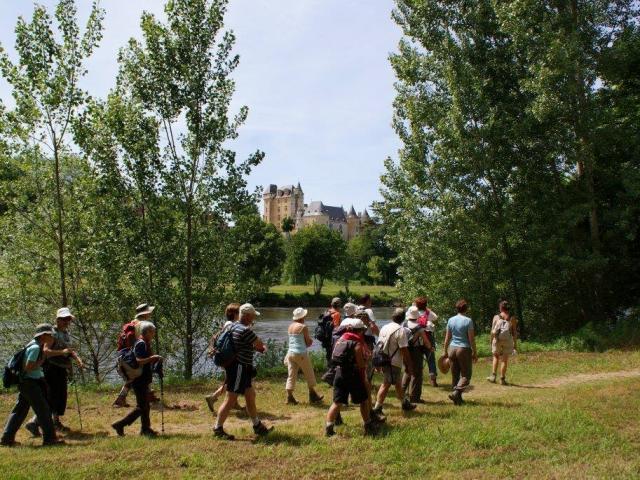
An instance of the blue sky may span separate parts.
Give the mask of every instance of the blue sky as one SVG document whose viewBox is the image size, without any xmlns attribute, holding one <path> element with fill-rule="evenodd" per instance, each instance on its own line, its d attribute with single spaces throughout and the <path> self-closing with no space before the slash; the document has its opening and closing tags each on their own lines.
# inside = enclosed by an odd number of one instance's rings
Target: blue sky
<svg viewBox="0 0 640 480">
<path fill-rule="evenodd" d="M 306 201 L 321 200 L 330 205 L 354 206 L 360 210 L 379 198 L 379 177 L 383 170 L 383 161 L 388 155 L 395 157 L 399 142 L 391 126 L 394 76 L 388 61 L 388 54 L 396 49 L 401 33 L 391 19 L 393 0 L 230 0 L 225 28 L 233 29 L 237 37 L 236 50 L 242 58 L 234 76 L 237 84 L 234 106 L 247 105 L 250 110 L 249 117 L 233 147 L 241 158 L 259 148 L 267 154 L 264 162 L 254 170 L 249 180 L 250 186 L 301 182 Z M 106 11 L 104 38 L 99 49 L 88 63 L 89 72 L 83 85 L 93 96 L 104 97 L 115 82 L 117 52 L 131 36 L 140 37 L 139 20 L 142 10 L 149 10 L 162 17 L 163 2 L 159 0 L 102 0 L 101 5 Z M 0 41 L 7 50 L 13 51 L 15 22 L 19 14 L 29 18 L 34 4 L 25 0 L 5 0 L 0 3 Z M 90 1 L 77 1 L 82 23 L 87 17 Z M 8 86 L 0 80 L 0 96 L 6 104 L 10 103 Z M 51 0 L 39 1 L 52 11 L 56 2 Z"/>
</svg>

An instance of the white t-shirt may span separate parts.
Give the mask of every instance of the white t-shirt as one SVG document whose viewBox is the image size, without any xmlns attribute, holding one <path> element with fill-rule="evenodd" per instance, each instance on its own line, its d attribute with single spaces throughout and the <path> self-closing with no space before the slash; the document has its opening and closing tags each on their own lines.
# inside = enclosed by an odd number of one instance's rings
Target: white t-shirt
<svg viewBox="0 0 640 480">
<path fill-rule="evenodd" d="M 382 341 L 384 345 L 384 352 L 392 356 L 391 361 L 392 366 L 399 367 L 401 368 L 403 364 L 400 348 L 404 348 L 408 347 L 408 338 L 406 329 L 400 325 L 392 322 L 383 327 L 380 331 L 378 342 Z"/>
<path fill-rule="evenodd" d="M 376 321 L 375 316 L 371 308 L 366 308 L 362 305 L 357 308 L 364 310 L 365 313 L 367 313 L 371 323 L 375 325 Z M 364 334 L 367 336 L 375 336 L 372 331 L 370 327 L 368 327 Z"/>
</svg>

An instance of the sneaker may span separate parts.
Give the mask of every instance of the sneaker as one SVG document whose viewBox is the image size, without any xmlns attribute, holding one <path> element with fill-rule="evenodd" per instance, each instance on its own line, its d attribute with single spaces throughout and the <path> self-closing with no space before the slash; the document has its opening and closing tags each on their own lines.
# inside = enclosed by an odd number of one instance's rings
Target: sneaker
<svg viewBox="0 0 640 480">
<path fill-rule="evenodd" d="M 61 446 L 66 444 L 67 443 L 63 440 L 58 438 L 52 440 L 44 442 L 43 443 L 42 445 L 47 447 L 50 446 Z"/>
<path fill-rule="evenodd" d="M 506 381 L 505 377 L 501 377 L 500 381 L 501 385 L 505 385 L 504 386 L 508 385 L 507 381 Z"/>
<path fill-rule="evenodd" d="M 492 383 L 496 383 L 496 376 L 495 374 L 491 374 L 491 375 L 487 377 L 487 381 L 491 382 Z"/>
<path fill-rule="evenodd" d="M 214 408 L 216 400 L 217 399 L 213 396 L 215 395 L 207 395 L 206 397 L 205 395 L 205 400 L 209 409 L 212 413 L 215 413 L 215 408 Z"/>
<path fill-rule="evenodd" d="M 32 422 L 29 422 L 25 424 L 24 428 L 30 432 L 32 436 L 32 437 L 37 438 L 41 437 L 41 433 L 39 427 L 36 423 Z"/>
<path fill-rule="evenodd" d="M 272 431 L 274 428 L 273 426 L 267 427 L 261 422 L 257 423 L 259 424 L 253 426 L 254 433 L 261 436 L 265 435 Z"/>
<path fill-rule="evenodd" d="M 407 400 L 403 402 L 401 407 L 403 411 L 411 411 L 416 409 L 417 407 L 418 406 L 414 404 Z"/>
<path fill-rule="evenodd" d="M 463 401 L 461 395 L 457 390 L 456 392 L 453 392 L 447 396 L 457 406 L 462 405 Z"/>
<path fill-rule="evenodd" d="M 309 402 L 312 404 L 318 404 L 322 403 L 324 396 L 319 395 L 314 391 L 310 391 L 309 394 Z"/>
<path fill-rule="evenodd" d="M 292 396 L 291 394 L 287 396 L 287 399 L 286 404 L 289 405 L 298 405 L 299 402 L 295 399 L 293 395 Z"/>
<path fill-rule="evenodd" d="M 335 435 L 334 425 L 329 425 L 325 427 L 325 436 L 327 437 L 331 437 Z"/>
<path fill-rule="evenodd" d="M 59 419 L 55 421 L 54 420 L 54 425 L 55 429 L 61 432 L 69 432 L 71 429 L 68 427 L 62 424 Z"/>
<path fill-rule="evenodd" d="M 376 423 L 382 424 L 381 423 L 386 423 L 386 416 L 383 415 L 381 408 L 379 411 L 373 410 L 370 413 L 370 419 Z"/>
<path fill-rule="evenodd" d="M 233 441 L 235 438 L 235 436 L 228 433 L 224 431 L 223 427 L 217 427 L 219 428 L 214 428 L 214 437 L 230 441 Z"/>
<path fill-rule="evenodd" d="M 124 426 L 118 423 L 113 423 L 111 426 L 115 431 L 117 435 L 121 437 L 125 436 L 124 430 Z"/>
</svg>

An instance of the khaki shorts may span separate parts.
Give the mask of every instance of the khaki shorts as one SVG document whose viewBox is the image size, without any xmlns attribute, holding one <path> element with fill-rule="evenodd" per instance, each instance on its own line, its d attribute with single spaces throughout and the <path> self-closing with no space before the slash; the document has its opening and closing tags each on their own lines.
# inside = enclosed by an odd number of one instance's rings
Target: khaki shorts
<svg viewBox="0 0 640 480">
<path fill-rule="evenodd" d="M 511 355 L 514 349 L 514 343 L 512 339 L 506 340 L 502 340 L 494 339 L 492 343 L 492 354 L 495 356 L 504 356 Z"/>
<path fill-rule="evenodd" d="M 386 384 L 395 385 L 402 380 L 402 370 L 400 367 L 392 366 L 386 366 L 382 368 L 383 374 L 383 382 Z"/>
</svg>

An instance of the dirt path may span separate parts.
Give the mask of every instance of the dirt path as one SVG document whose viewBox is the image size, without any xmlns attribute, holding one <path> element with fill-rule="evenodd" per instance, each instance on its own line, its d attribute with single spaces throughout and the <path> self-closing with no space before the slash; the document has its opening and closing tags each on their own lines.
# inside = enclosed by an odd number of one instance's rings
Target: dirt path
<svg viewBox="0 0 640 480">
<path fill-rule="evenodd" d="M 588 383 L 594 381 L 624 378 L 640 377 L 640 369 L 636 369 L 632 370 L 628 370 L 587 374 L 579 374 L 554 378 L 542 383 L 530 385 L 533 387 L 544 388 L 562 387 L 560 386 Z"/>
</svg>

